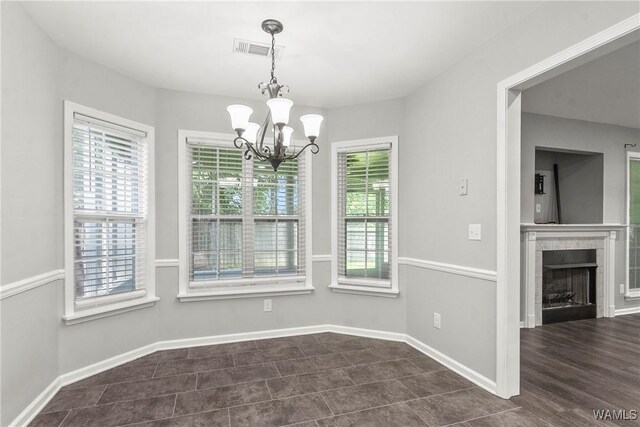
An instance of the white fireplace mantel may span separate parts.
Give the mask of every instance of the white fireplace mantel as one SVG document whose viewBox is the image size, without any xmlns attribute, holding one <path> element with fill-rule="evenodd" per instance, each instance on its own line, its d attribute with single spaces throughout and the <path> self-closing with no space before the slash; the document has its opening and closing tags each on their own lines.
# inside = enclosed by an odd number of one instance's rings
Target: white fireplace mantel
<svg viewBox="0 0 640 427">
<path fill-rule="evenodd" d="M 521 224 L 522 244 L 522 278 L 524 285 L 523 294 L 524 326 L 530 328 L 541 324 L 541 283 L 536 283 L 542 281 L 542 251 L 551 250 L 596 249 L 598 265 L 596 292 L 597 309 L 598 317 L 615 317 L 615 242 L 620 231 L 624 230 L 626 226 L 622 224 Z"/>
</svg>

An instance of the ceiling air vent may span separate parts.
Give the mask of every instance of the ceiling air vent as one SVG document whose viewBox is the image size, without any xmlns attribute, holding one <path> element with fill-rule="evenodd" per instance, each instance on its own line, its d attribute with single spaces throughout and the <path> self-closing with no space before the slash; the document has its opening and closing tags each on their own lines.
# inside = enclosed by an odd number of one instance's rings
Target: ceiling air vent
<svg viewBox="0 0 640 427">
<path fill-rule="evenodd" d="M 233 52 L 235 53 L 253 55 L 261 56 L 266 57 L 270 56 L 271 45 L 266 43 L 262 43 L 253 41 L 235 38 L 234 41 Z M 284 46 L 275 45 L 275 58 L 280 59 L 282 55 L 284 50 Z"/>
</svg>

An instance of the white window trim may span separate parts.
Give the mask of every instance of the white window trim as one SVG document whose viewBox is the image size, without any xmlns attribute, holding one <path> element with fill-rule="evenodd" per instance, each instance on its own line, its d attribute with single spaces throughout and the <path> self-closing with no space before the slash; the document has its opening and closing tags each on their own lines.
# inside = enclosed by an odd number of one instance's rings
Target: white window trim
<svg viewBox="0 0 640 427">
<path fill-rule="evenodd" d="M 640 288 L 632 289 L 630 287 L 630 283 L 629 272 L 630 264 L 629 260 L 630 256 L 630 238 L 629 236 L 631 231 L 630 222 L 630 216 L 629 212 L 630 208 L 630 161 L 635 160 L 640 161 L 640 152 L 636 152 L 628 151 L 627 154 L 626 165 L 627 169 L 626 186 L 626 225 L 627 229 L 626 238 L 625 275 L 625 299 L 633 299 L 640 298 Z"/>
<path fill-rule="evenodd" d="M 398 262 L 398 136 L 388 136 L 384 137 L 356 140 L 335 142 L 331 143 L 331 190 L 332 200 L 331 207 L 332 211 L 331 220 L 332 227 L 331 236 L 331 246 L 332 250 L 331 257 L 331 283 L 329 287 L 332 291 L 336 292 L 388 297 L 395 297 L 399 296 Z M 390 286 L 381 287 L 379 281 L 371 279 L 364 279 L 360 278 L 346 281 L 338 278 L 338 153 L 357 151 L 366 149 L 390 148 L 391 150 L 391 174 L 390 178 L 391 202 L 390 208 L 392 244 L 391 257 L 391 279 Z"/>
<path fill-rule="evenodd" d="M 64 226 L 65 261 L 64 312 L 63 319 L 67 325 L 84 322 L 154 305 L 160 299 L 155 296 L 155 219 L 154 128 L 150 126 L 65 100 L 64 105 Z M 146 133 L 146 137 L 148 160 L 148 210 L 146 236 L 146 255 L 145 288 L 125 295 L 116 295 L 96 298 L 89 303 L 84 302 L 80 304 L 90 308 L 77 311 L 74 290 L 74 256 L 73 252 L 74 230 L 73 187 L 73 134 L 74 112 L 109 123 L 129 128 L 135 131 Z"/>
<path fill-rule="evenodd" d="M 253 286 L 240 286 L 212 289 L 189 286 L 189 254 L 187 230 L 187 196 L 186 192 L 188 179 L 186 166 L 187 146 L 187 139 L 211 139 L 223 144 L 232 147 L 236 135 L 202 131 L 178 130 L 178 200 L 179 212 L 178 216 L 179 256 L 179 291 L 177 297 L 181 302 L 258 297 L 265 296 L 309 294 L 315 289 L 312 283 L 312 193 L 312 153 L 308 150 L 299 157 L 305 161 L 306 224 L 305 231 L 305 284 L 296 283 L 290 285 L 274 284 L 275 278 L 258 278 L 229 280 L 223 281 L 226 285 L 243 284 Z M 292 140 L 292 144 L 297 147 L 305 146 L 306 141 Z M 281 283 L 289 278 L 284 277 L 276 279 Z M 223 282 L 216 281 L 217 285 Z"/>
</svg>

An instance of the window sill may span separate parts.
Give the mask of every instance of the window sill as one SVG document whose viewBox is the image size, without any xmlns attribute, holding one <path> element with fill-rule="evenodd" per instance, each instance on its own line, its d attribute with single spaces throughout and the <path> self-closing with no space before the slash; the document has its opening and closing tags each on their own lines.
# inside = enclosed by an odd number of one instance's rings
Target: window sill
<svg viewBox="0 0 640 427">
<path fill-rule="evenodd" d="M 62 317 L 66 324 L 67 325 L 72 325 L 111 316 L 131 311 L 145 308 L 153 306 L 160 299 L 157 297 L 147 297 L 145 298 L 137 299 L 108 305 L 78 312 L 68 315 Z"/>
<path fill-rule="evenodd" d="M 356 286 L 341 284 L 332 284 L 328 286 L 333 292 L 355 294 L 382 297 L 393 298 L 397 298 L 399 294 L 399 290 L 395 289 L 387 288 L 383 288 L 368 286 Z"/>
<path fill-rule="evenodd" d="M 627 300 L 631 300 L 640 299 L 640 291 L 634 291 L 630 292 L 627 292 L 624 297 L 626 301 Z"/>
<path fill-rule="evenodd" d="M 311 286 L 302 285 L 304 286 L 254 287 L 250 289 L 228 289 L 220 290 L 210 289 L 198 291 L 192 290 L 186 293 L 177 294 L 177 298 L 182 302 L 188 302 L 212 300 L 219 300 L 245 298 L 251 298 L 267 296 L 274 296 L 295 295 L 310 294 L 315 288 Z"/>
</svg>

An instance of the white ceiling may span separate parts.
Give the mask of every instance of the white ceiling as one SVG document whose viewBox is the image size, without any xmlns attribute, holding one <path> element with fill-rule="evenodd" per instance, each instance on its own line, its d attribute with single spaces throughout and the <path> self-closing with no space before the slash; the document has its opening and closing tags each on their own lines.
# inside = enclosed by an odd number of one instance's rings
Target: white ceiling
<svg viewBox="0 0 640 427">
<path fill-rule="evenodd" d="M 640 42 L 634 42 L 622 48 L 603 56 L 524 91 L 522 99 L 523 111 L 560 117 L 604 123 L 640 129 Z"/>
<path fill-rule="evenodd" d="M 280 82 L 291 86 L 291 97 L 296 103 L 325 107 L 349 105 L 405 96 L 451 66 L 473 50 L 520 20 L 539 6 L 540 2 L 471 2 L 100 2 L 24 2 L 24 7 L 56 44 L 154 87 L 258 99 L 257 84 L 269 78 L 269 59 L 262 57 L 232 54 L 233 37 L 268 42 L 270 37 L 259 28 L 263 19 L 274 18 L 282 21 L 286 30 L 276 38 L 276 43 L 286 47 L 283 58 L 277 62 L 276 75 Z"/>
</svg>

